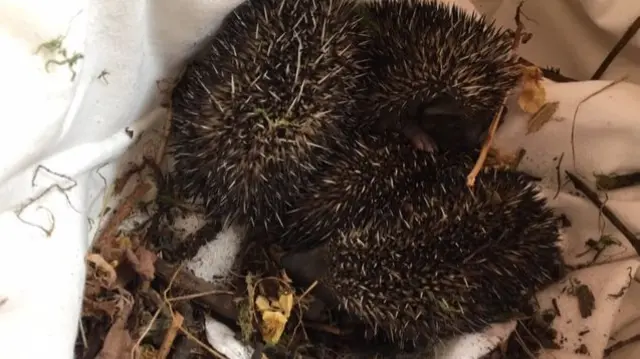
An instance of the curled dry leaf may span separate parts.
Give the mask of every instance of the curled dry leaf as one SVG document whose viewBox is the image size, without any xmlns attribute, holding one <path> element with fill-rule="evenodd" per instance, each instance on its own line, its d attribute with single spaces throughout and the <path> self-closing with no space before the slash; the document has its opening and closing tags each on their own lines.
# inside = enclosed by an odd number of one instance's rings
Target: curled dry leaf
<svg viewBox="0 0 640 359">
<path fill-rule="evenodd" d="M 546 91 L 542 83 L 542 73 L 541 69 L 535 66 L 528 66 L 523 67 L 522 82 L 522 91 L 518 99 L 518 104 L 523 111 L 533 114 L 537 112 L 546 102 Z"/>
<path fill-rule="evenodd" d="M 294 298 L 292 293 L 285 293 L 279 296 L 279 306 L 281 310 L 282 308 L 284 316 L 288 318 L 289 318 L 291 312 L 293 308 Z"/>
<path fill-rule="evenodd" d="M 255 302 L 256 308 L 259 312 L 263 312 L 269 310 L 270 308 L 270 303 L 268 299 L 263 296 L 260 295 L 256 298 Z"/>
<path fill-rule="evenodd" d="M 280 294 L 278 300 L 269 301 L 266 297 L 259 295 L 255 301 L 256 310 L 261 313 L 261 318 L 260 331 L 263 338 L 266 343 L 272 345 L 277 344 L 284 330 L 292 310 L 294 301 L 293 294 L 287 291 L 287 292 Z"/>
<path fill-rule="evenodd" d="M 120 310 L 115 320 L 106 336 L 101 350 L 96 357 L 98 359 L 112 359 L 129 358 L 134 344 L 132 337 L 126 326 L 129 317 L 133 308 L 133 301 L 129 299 L 125 299 L 123 295 L 118 305 Z"/>
<path fill-rule="evenodd" d="M 287 320 L 283 313 L 277 311 L 273 311 L 267 310 L 262 313 L 262 322 L 260 326 L 260 331 L 265 342 L 269 345 L 273 345 L 277 344 L 281 336 L 284 331 Z"/>
<path fill-rule="evenodd" d="M 108 316 L 110 318 L 114 317 L 118 311 L 118 300 L 95 300 L 85 297 L 83 301 L 82 314 L 83 316 L 100 317 L 104 315 Z"/>
<path fill-rule="evenodd" d="M 92 263 L 96 266 L 96 278 L 104 288 L 110 289 L 113 288 L 117 279 L 117 275 L 115 270 L 112 265 L 107 262 L 100 254 L 95 253 L 91 253 L 87 255 L 86 260 Z M 103 277 L 98 275 L 99 272 L 104 273 Z"/>
<path fill-rule="evenodd" d="M 523 148 L 518 149 L 515 153 L 504 153 L 496 148 L 490 148 L 489 153 L 485 166 L 490 167 L 495 167 L 512 169 L 516 169 L 526 154 L 526 150 Z"/>
<path fill-rule="evenodd" d="M 154 279 L 155 275 L 155 262 L 157 258 L 157 255 L 143 247 L 138 247 L 134 253 L 131 249 L 126 250 L 126 255 L 127 259 L 131 264 L 135 271 L 142 276 L 145 280 L 150 280 Z"/>
</svg>

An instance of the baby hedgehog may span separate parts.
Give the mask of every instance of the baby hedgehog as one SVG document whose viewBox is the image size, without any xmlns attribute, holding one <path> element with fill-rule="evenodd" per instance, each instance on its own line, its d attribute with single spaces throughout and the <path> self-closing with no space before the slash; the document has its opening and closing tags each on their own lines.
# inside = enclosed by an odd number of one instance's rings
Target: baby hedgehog
<svg viewBox="0 0 640 359">
<path fill-rule="evenodd" d="M 359 18 L 352 3 L 335 0 L 248 0 L 236 8 L 228 17 L 202 55 L 191 63 L 172 94 L 172 150 L 175 161 L 175 172 L 181 181 L 185 197 L 202 198 L 210 214 L 216 216 L 229 216 L 255 227 L 281 223 L 281 214 L 292 196 L 307 185 L 311 175 L 326 162 L 332 148 L 345 139 L 340 127 L 353 118 L 345 113 L 354 100 L 350 94 L 358 89 L 359 60 L 355 58 L 356 39 L 360 38 Z"/>
<path fill-rule="evenodd" d="M 467 150 L 478 147 L 493 117 L 507 92 L 516 86 L 521 73 L 516 58 L 511 53 L 513 38 L 508 32 L 486 21 L 484 17 L 469 13 L 457 6 L 434 0 L 375 0 L 362 4 L 362 13 L 369 30 L 370 40 L 363 49 L 371 67 L 366 86 L 371 90 L 362 101 L 364 117 L 384 127 L 403 132 L 417 148 L 428 150 L 439 148 Z"/>
<path fill-rule="evenodd" d="M 480 174 L 473 190 L 466 187 L 466 177 L 474 162 L 472 158 L 460 153 L 434 155 L 411 147 L 397 132 L 363 136 L 336 160 L 334 167 L 324 173 L 322 179 L 313 185 L 288 217 L 288 230 L 281 240 L 285 252 L 281 265 L 303 286 L 319 279 L 317 296 L 324 301 L 337 305 L 399 344 L 413 341 L 432 344 L 429 340 L 444 339 L 462 333 L 480 330 L 490 323 L 507 320 L 523 310 L 534 292 L 560 279 L 563 274 L 557 220 L 527 174 L 487 168 Z"/>
</svg>

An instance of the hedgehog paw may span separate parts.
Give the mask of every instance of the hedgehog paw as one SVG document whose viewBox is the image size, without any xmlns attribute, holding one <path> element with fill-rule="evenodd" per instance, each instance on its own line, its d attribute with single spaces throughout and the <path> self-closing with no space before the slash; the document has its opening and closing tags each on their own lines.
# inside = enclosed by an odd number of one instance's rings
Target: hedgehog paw
<svg viewBox="0 0 640 359">
<path fill-rule="evenodd" d="M 417 131 L 412 131 L 412 133 L 406 134 L 414 147 L 419 150 L 429 152 L 433 152 L 437 150 L 437 146 L 435 142 L 432 137 L 425 132 L 421 130 Z"/>
</svg>

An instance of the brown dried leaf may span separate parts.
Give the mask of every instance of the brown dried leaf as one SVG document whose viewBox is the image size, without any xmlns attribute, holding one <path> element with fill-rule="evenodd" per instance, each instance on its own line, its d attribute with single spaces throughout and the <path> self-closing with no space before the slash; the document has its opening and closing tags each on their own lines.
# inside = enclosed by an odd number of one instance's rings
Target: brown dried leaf
<svg viewBox="0 0 640 359">
<path fill-rule="evenodd" d="M 268 310 L 262 313 L 262 322 L 260 326 L 260 331 L 265 342 L 269 345 L 273 345 L 277 344 L 281 336 L 284 331 L 287 320 L 283 313 Z"/>
<path fill-rule="evenodd" d="M 113 300 L 105 301 L 95 300 L 85 297 L 83 300 L 82 316 L 100 317 L 105 315 L 111 318 L 115 316 L 118 311 L 118 300 Z"/>
<path fill-rule="evenodd" d="M 127 321 L 131 313 L 133 306 L 133 302 L 122 298 L 119 304 L 121 310 L 106 336 L 101 350 L 96 357 L 96 359 L 117 359 L 130 357 L 130 354 L 134 345 L 134 342 L 126 326 Z"/>
<path fill-rule="evenodd" d="M 105 288 L 109 289 L 113 288 L 115 284 L 117 279 L 117 275 L 115 270 L 112 265 L 107 262 L 100 254 L 95 253 L 91 253 L 87 255 L 86 260 L 94 264 L 97 270 L 93 272 L 95 276 L 96 281 Z M 99 273 L 102 273 L 103 275 L 99 277 Z"/>
<path fill-rule="evenodd" d="M 516 169 L 526 154 L 526 150 L 523 148 L 518 149 L 515 153 L 503 153 L 496 148 L 491 148 L 489 152 L 485 166 L 490 167 L 509 168 Z"/>
<path fill-rule="evenodd" d="M 543 105 L 529 120 L 527 126 L 527 130 L 526 134 L 534 133 L 538 131 L 548 122 L 552 120 L 559 106 L 559 102 L 548 102 Z"/>
<path fill-rule="evenodd" d="M 130 249 L 126 251 L 126 255 L 127 259 L 131 264 L 136 273 L 140 274 L 144 279 L 149 280 L 154 279 L 155 275 L 155 262 L 157 258 L 157 255 L 143 247 L 138 247 L 135 252 L 135 253 Z"/>
<path fill-rule="evenodd" d="M 518 99 L 518 104 L 522 110 L 528 113 L 535 113 L 546 103 L 546 91 L 542 83 L 542 77 L 543 77 L 541 69 L 535 66 L 523 67 L 522 80 L 523 88 L 522 86 L 522 91 Z"/>
</svg>

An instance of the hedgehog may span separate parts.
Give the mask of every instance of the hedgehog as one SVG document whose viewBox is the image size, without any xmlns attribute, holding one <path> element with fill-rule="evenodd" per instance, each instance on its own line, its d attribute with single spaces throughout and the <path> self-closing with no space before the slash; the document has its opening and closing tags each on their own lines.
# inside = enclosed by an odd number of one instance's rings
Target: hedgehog
<svg viewBox="0 0 640 359">
<path fill-rule="evenodd" d="M 363 123 L 375 123 L 378 128 L 395 130 L 405 134 L 417 148 L 430 151 L 439 148 L 467 150 L 477 148 L 508 91 L 516 86 L 521 75 L 521 71 L 516 58 L 512 53 L 513 33 L 499 27 L 482 16 L 468 12 L 454 4 L 446 4 L 436 0 L 374 0 L 362 3 L 360 11 L 367 26 L 368 40 L 362 42 L 362 54 L 370 64 L 370 70 L 363 80 L 369 90 L 360 101 Z"/>
<path fill-rule="evenodd" d="M 282 224 L 281 215 L 297 192 L 311 181 L 315 172 L 327 164 L 331 151 L 346 139 L 342 128 L 355 120 L 348 112 L 355 100 L 353 95 L 360 89 L 361 60 L 356 57 L 363 31 L 353 3 L 347 1 L 331 0 L 250 0 L 238 6 L 226 19 L 200 56 L 191 62 L 172 93 L 172 122 L 170 148 L 175 163 L 174 170 L 181 183 L 181 191 L 186 198 L 202 200 L 211 216 L 241 222 L 253 228 L 268 229 Z"/>
<path fill-rule="evenodd" d="M 476 332 L 491 323 L 507 320 L 527 309 L 526 304 L 535 292 L 560 279 L 564 274 L 564 266 L 558 244 L 560 234 L 557 219 L 531 177 L 525 173 L 487 168 L 479 175 L 473 188 L 466 187 L 466 177 L 474 162 L 471 155 L 455 151 L 426 152 L 413 148 L 399 132 L 374 133 L 364 132 L 354 140 L 353 146 L 336 155 L 333 166 L 301 196 L 287 217 L 287 227 L 278 244 L 285 251 L 280 263 L 297 284 L 308 285 L 318 279 L 316 296 L 324 302 L 334 305 L 361 321 L 371 330 L 400 345 L 412 342 L 427 343 L 435 338 L 443 340 L 461 333 Z"/>
</svg>

